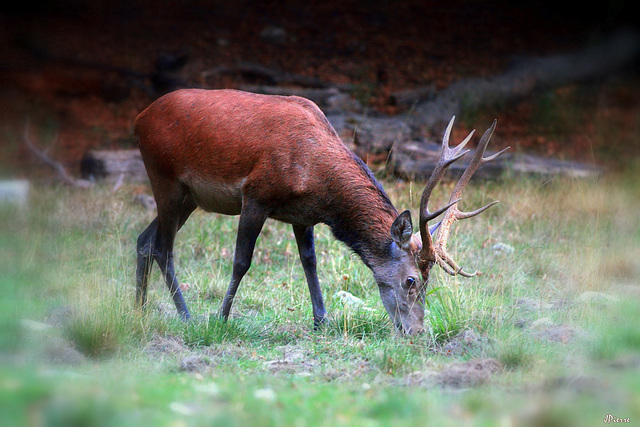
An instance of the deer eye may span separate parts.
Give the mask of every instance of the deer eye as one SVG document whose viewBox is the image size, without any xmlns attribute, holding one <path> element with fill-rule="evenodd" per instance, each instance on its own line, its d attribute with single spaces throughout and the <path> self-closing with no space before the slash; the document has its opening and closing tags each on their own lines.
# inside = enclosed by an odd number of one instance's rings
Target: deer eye
<svg viewBox="0 0 640 427">
<path fill-rule="evenodd" d="M 413 288 L 416 282 L 416 279 L 413 277 L 408 277 L 405 282 L 405 287 L 408 289 Z"/>
</svg>

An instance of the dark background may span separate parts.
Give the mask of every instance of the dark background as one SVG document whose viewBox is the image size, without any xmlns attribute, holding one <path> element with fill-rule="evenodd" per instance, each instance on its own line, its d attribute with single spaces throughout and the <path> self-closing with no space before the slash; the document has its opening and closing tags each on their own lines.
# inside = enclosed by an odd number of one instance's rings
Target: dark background
<svg viewBox="0 0 640 427">
<path fill-rule="evenodd" d="M 635 27 L 639 18 L 629 1 L 580 2 L 578 7 L 559 1 L 353 1 L 149 1 L 145 0 L 101 2 L 80 0 L 56 2 L 34 1 L 13 2 L 0 6 L 0 166 L 10 175 L 29 176 L 42 172 L 42 168 L 19 141 L 27 122 L 33 138 L 45 148 L 53 144 L 49 153 L 76 174 L 80 160 L 88 148 L 114 149 L 132 147 L 131 132 L 134 116 L 160 94 L 178 87 L 234 87 L 247 82 L 248 76 L 220 75 L 205 77 L 203 71 L 244 61 L 331 82 L 357 85 L 355 95 L 373 112 L 393 115 L 403 109 L 390 103 L 391 92 L 429 85 L 441 90 L 460 78 L 492 75 L 502 72 L 519 59 L 578 50 L 623 26 Z M 501 123 L 495 147 L 510 145 L 540 153 L 580 159 L 593 156 L 589 131 L 575 123 L 566 132 L 530 126 L 541 99 L 533 98 L 476 115 L 474 127 L 482 127 L 497 115 Z M 584 88 L 558 88 L 548 103 L 574 102 L 587 109 L 578 119 L 590 123 L 592 114 L 608 114 L 620 123 L 623 147 L 616 151 L 638 155 L 637 138 L 640 104 L 636 63 L 614 76 L 584 84 Z M 605 153 L 597 161 L 610 162 L 616 157 Z"/>
</svg>

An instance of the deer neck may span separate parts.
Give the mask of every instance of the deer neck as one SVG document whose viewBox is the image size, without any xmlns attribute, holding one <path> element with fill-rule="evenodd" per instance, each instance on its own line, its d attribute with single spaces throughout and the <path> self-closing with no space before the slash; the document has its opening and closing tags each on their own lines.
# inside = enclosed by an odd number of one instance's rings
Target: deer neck
<svg viewBox="0 0 640 427">
<path fill-rule="evenodd" d="M 338 204 L 334 203 L 333 216 L 326 222 L 330 227 L 335 237 L 351 248 L 369 268 L 373 270 L 389 257 L 392 240 L 390 232 L 392 224 L 398 214 L 396 210 L 386 197 L 381 197 L 375 192 L 368 197 L 350 198 Z"/>
</svg>

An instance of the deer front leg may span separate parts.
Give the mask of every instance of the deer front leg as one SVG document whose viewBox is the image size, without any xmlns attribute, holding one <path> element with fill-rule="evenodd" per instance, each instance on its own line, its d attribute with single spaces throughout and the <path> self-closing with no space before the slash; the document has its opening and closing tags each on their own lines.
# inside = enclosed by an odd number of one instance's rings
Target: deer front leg
<svg viewBox="0 0 640 427">
<path fill-rule="evenodd" d="M 157 258 L 157 262 L 165 278 L 166 283 L 177 310 L 182 320 L 189 320 L 191 317 L 185 301 L 179 286 L 175 271 L 174 262 L 174 256 L 172 250 L 163 249 Z"/>
<path fill-rule="evenodd" d="M 317 275 L 315 250 L 314 241 L 313 227 L 298 226 L 294 225 L 293 228 L 298 248 L 300 258 L 304 271 L 310 294 L 312 304 L 314 320 L 314 328 L 318 328 L 326 319 L 326 312 L 322 294 Z"/>
<path fill-rule="evenodd" d="M 266 212 L 255 203 L 244 200 L 242 209 L 239 221 L 233 265 L 232 276 L 227 292 L 223 300 L 220 312 L 220 317 L 226 321 L 229 316 L 232 304 L 240 282 L 250 267 L 257 238 L 261 231 L 267 216 Z"/>
</svg>

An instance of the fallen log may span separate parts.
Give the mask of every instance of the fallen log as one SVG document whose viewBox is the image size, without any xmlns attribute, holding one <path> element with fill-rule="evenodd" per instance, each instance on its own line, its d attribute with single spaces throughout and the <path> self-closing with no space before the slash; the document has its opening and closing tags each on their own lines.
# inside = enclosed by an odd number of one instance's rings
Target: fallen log
<svg viewBox="0 0 640 427">
<path fill-rule="evenodd" d="M 126 179 L 128 181 L 141 181 L 147 179 L 146 170 L 139 150 L 135 149 L 129 150 L 89 150 L 84 156 L 81 162 L 80 168 L 82 177 L 87 180 L 97 180 L 104 179 L 110 181 L 114 181 Z"/>
<path fill-rule="evenodd" d="M 480 167 L 473 178 L 479 179 L 496 179 L 505 176 L 536 176 L 541 177 L 562 176 L 576 178 L 598 177 L 606 171 L 600 166 L 572 161 L 567 161 L 522 153 L 513 153 L 507 152 L 491 162 Z M 394 147 L 391 153 L 389 162 L 387 166 L 393 174 L 410 180 L 426 180 L 431 175 L 440 155 L 441 145 L 433 142 L 421 142 L 415 141 Z M 457 162 L 448 167 L 448 172 L 455 177 L 460 176 L 466 168 L 474 152 L 470 152 Z M 494 153 L 487 152 L 487 157 Z"/>
<path fill-rule="evenodd" d="M 358 154 L 362 157 L 366 157 L 370 154 L 375 155 L 383 154 L 387 155 L 395 144 L 402 144 L 410 140 L 411 134 L 411 130 L 404 122 L 393 117 L 373 117 L 360 115 L 356 116 L 350 116 L 345 120 L 340 120 L 335 116 L 329 116 L 328 119 L 344 142 Z"/>
<path fill-rule="evenodd" d="M 596 177 L 604 173 L 605 169 L 600 166 L 572 161 L 567 161 L 522 153 L 511 153 L 507 152 L 494 161 L 479 168 L 474 177 L 480 179 L 495 179 L 505 176 L 540 176 L 544 177 L 561 176 L 576 178 Z M 123 180 L 130 181 L 143 181 L 147 179 L 146 172 L 139 150 L 121 150 L 111 151 L 89 150 L 83 158 L 81 168 L 83 178 L 87 180 L 105 180 L 116 183 Z M 407 143 L 394 145 L 386 168 L 396 176 L 413 180 L 425 180 L 430 176 L 439 158 L 441 148 L 440 143 L 414 141 Z M 448 169 L 453 176 L 459 176 L 465 169 L 471 156 L 469 153 L 459 161 L 451 165 Z M 492 154 L 487 151 L 487 156 Z M 355 147 L 356 151 L 362 151 Z"/>
<path fill-rule="evenodd" d="M 327 115 L 336 112 L 361 112 L 363 109 L 359 102 L 351 97 L 349 94 L 341 91 L 337 87 L 317 88 L 290 87 L 284 86 L 251 85 L 241 85 L 237 89 L 255 93 L 271 95 L 298 96 L 306 98 L 316 103 Z"/>
<path fill-rule="evenodd" d="M 392 105 L 404 107 L 411 107 L 420 102 L 422 102 L 434 97 L 436 93 L 436 88 L 435 84 L 430 84 L 432 85 L 425 86 L 393 92 L 390 97 L 390 102 Z"/>
<path fill-rule="evenodd" d="M 326 88 L 335 87 L 341 90 L 352 90 L 354 85 L 341 84 L 337 84 L 319 79 L 319 78 L 282 71 L 259 64 L 251 62 L 241 62 L 232 66 L 223 65 L 201 72 L 201 77 L 205 79 L 214 76 L 227 74 L 238 75 L 251 80 L 261 80 L 272 86 L 284 84 L 285 85 L 297 85 L 310 88 Z"/>
<path fill-rule="evenodd" d="M 625 29 L 619 31 L 601 42 L 572 53 L 523 60 L 501 74 L 490 77 L 461 79 L 435 94 L 431 100 L 418 103 L 410 112 L 397 116 L 410 125 L 416 136 L 435 133 L 440 134 L 452 116 L 461 114 L 463 109 L 472 111 L 484 106 L 499 105 L 522 98 L 540 89 L 557 87 L 606 76 L 634 62 L 640 53 L 640 35 L 634 31 Z"/>
</svg>

